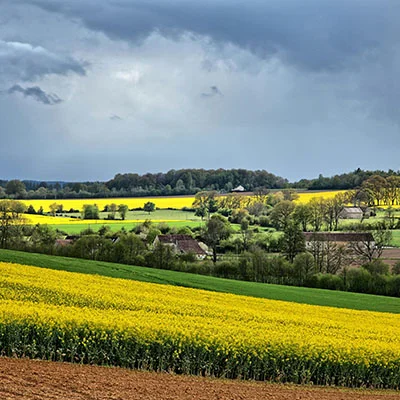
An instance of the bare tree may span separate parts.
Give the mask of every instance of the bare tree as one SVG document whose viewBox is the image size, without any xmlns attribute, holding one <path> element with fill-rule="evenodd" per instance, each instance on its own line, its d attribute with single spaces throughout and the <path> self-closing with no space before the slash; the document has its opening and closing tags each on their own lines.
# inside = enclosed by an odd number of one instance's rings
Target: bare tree
<svg viewBox="0 0 400 400">
<path fill-rule="evenodd" d="M 381 227 L 373 232 L 373 234 L 368 233 L 360 234 L 359 239 L 354 241 L 350 242 L 349 247 L 360 259 L 362 261 L 370 262 L 381 257 L 384 247 L 390 243 L 392 236 L 392 232 L 385 227 Z"/>
</svg>

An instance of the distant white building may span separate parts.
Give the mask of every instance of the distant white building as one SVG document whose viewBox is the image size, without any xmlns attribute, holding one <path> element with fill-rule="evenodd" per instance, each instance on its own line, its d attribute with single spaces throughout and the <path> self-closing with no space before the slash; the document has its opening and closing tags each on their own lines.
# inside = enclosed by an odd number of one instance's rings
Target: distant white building
<svg viewBox="0 0 400 400">
<path fill-rule="evenodd" d="M 232 192 L 244 192 L 246 191 L 244 187 L 241 185 L 240 185 L 235 188 L 230 191 Z"/>
</svg>

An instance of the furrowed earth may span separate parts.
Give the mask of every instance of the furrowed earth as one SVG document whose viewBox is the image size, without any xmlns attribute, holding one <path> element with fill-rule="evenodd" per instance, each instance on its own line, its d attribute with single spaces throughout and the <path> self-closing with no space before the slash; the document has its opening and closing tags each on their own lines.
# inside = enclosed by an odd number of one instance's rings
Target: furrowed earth
<svg viewBox="0 0 400 400">
<path fill-rule="evenodd" d="M 318 400 L 394 400 L 399 398 L 399 394 L 393 391 L 353 390 L 307 386 L 281 385 L 259 382 L 231 381 L 227 380 L 135 371 L 119 368 L 112 368 L 22 359 L 0 358 L 0 398 L 4 400 L 22 399 L 27 400 L 48 400 L 52 399 L 63 400 L 117 400 L 128 399 L 169 400 L 173 399 L 186 400 L 234 400 L 239 399 L 254 400 L 258 399 L 295 400 L 301 399 Z"/>
</svg>

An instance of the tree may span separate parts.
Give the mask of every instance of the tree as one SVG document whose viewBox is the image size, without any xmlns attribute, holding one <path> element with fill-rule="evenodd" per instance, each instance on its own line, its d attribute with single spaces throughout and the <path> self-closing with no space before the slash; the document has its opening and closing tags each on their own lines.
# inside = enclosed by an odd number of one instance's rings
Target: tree
<svg viewBox="0 0 400 400">
<path fill-rule="evenodd" d="M 115 218 L 116 213 L 118 208 L 116 204 L 114 203 L 113 203 L 107 206 L 108 218 L 114 220 Z"/>
<path fill-rule="evenodd" d="M 249 245 L 249 241 L 250 241 L 253 234 L 253 233 L 249 228 L 249 222 L 247 218 L 243 218 L 240 224 L 240 232 L 242 237 L 243 249 L 246 250 L 248 249 Z"/>
<path fill-rule="evenodd" d="M 0 247 L 4 248 L 8 247 L 9 243 L 13 236 L 16 236 L 15 228 L 23 224 L 24 220 L 22 214 L 26 208 L 24 204 L 18 201 L 12 200 L 2 200 L 0 203 Z"/>
<path fill-rule="evenodd" d="M 99 219 L 99 209 L 97 205 L 96 204 L 92 205 L 87 204 L 83 206 L 82 217 L 84 219 Z"/>
<path fill-rule="evenodd" d="M 149 201 L 144 204 L 143 210 L 147 212 L 148 212 L 149 216 L 150 214 L 150 213 L 155 211 L 156 208 L 155 203 Z"/>
<path fill-rule="evenodd" d="M 56 214 L 59 207 L 60 206 L 56 203 L 53 203 L 49 205 L 50 214 L 54 217 Z"/>
<path fill-rule="evenodd" d="M 29 206 L 26 212 L 28 214 L 36 214 L 36 211 L 34 207 L 32 206 L 34 205 L 29 205 Z"/>
<path fill-rule="evenodd" d="M 293 261 L 294 274 L 300 284 L 302 284 L 316 272 L 315 268 L 315 264 L 314 257 L 308 252 L 304 252 L 296 255 Z"/>
<path fill-rule="evenodd" d="M 278 230 L 279 229 L 285 230 L 288 224 L 292 214 L 295 208 L 295 204 L 291 201 L 287 200 L 282 200 L 274 207 L 271 213 L 271 219 Z"/>
<path fill-rule="evenodd" d="M 298 223 L 301 225 L 303 231 L 306 232 L 307 230 L 307 225 L 309 224 L 311 217 L 311 212 L 310 208 L 308 204 L 298 204 L 297 206 L 296 204 L 293 214 L 293 219 Z"/>
<path fill-rule="evenodd" d="M 17 197 L 21 197 L 25 194 L 26 190 L 25 184 L 19 180 L 11 180 L 7 182 L 6 187 L 6 193 L 9 195 L 14 195 Z"/>
<path fill-rule="evenodd" d="M 118 213 L 119 213 L 122 220 L 125 220 L 126 216 L 126 215 L 128 211 L 129 210 L 127 205 L 123 204 L 120 204 L 118 207 Z"/>
<path fill-rule="evenodd" d="M 296 255 L 305 251 L 305 238 L 301 229 L 299 225 L 293 221 L 289 222 L 284 231 L 284 234 L 282 238 L 282 250 L 284 254 L 289 261 L 293 263 L 293 261 Z"/>
<path fill-rule="evenodd" d="M 197 210 L 198 209 L 202 209 L 202 211 L 198 214 L 196 215 L 200 216 L 205 212 L 209 219 L 211 213 L 213 213 L 217 211 L 219 207 L 218 203 L 216 199 L 217 192 L 215 191 L 203 191 L 201 192 L 200 192 L 195 195 L 195 199 L 193 203 L 193 207 Z"/>
<path fill-rule="evenodd" d="M 54 245 L 57 238 L 57 234 L 55 230 L 51 228 L 46 225 L 42 225 L 38 224 L 35 227 L 33 232 L 31 236 L 31 242 L 34 248 L 42 251 L 46 251 L 46 253 L 52 253 L 52 249 Z"/>
<path fill-rule="evenodd" d="M 321 230 L 324 219 L 325 211 L 325 203 L 323 199 L 317 198 L 312 198 L 308 204 L 310 208 L 310 222 L 312 226 L 314 232 L 317 232 Z"/>
<path fill-rule="evenodd" d="M 207 210 L 206 206 L 202 205 L 197 208 L 196 207 L 195 216 L 201 217 L 202 222 L 204 218 L 206 215 L 207 217 Z"/>
<path fill-rule="evenodd" d="M 375 203 L 379 206 L 381 201 L 384 199 L 387 186 L 387 183 L 385 179 L 381 176 L 377 175 L 373 175 L 365 181 L 364 181 L 362 186 L 369 194 L 371 198 L 373 203 Z"/>
<path fill-rule="evenodd" d="M 372 235 L 368 234 L 364 234 L 358 241 L 354 241 L 350 242 L 349 247 L 361 260 L 366 262 L 370 262 L 381 257 L 384 247 L 390 243 L 392 236 L 392 232 L 382 225 L 381 227 L 374 231 Z"/>
<path fill-rule="evenodd" d="M 334 198 L 325 200 L 325 209 L 324 218 L 327 225 L 329 231 L 337 230 L 339 221 L 340 214 L 344 207 L 345 202 L 345 198 L 342 194 L 338 194 Z"/>
<path fill-rule="evenodd" d="M 217 248 L 221 240 L 227 239 L 231 235 L 230 225 L 228 221 L 223 217 L 219 215 L 214 215 L 207 221 L 206 225 L 205 230 L 203 234 L 205 242 L 212 248 L 213 254 L 213 261 L 215 265 L 217 258 Z"/>
</svg>

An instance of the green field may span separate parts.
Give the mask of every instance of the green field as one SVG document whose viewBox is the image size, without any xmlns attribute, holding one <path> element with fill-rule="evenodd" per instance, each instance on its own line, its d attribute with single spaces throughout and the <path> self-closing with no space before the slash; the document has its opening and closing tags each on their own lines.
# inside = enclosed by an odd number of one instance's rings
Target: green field
<svg viewBox="0 0 400 400">
<path fill-rule="evenodd" d="M 54 229 L 57 229 L 68 234 L 78 234 L 84 230 L 89 228 L 96 232 L 103 226 L 109 227 L 112 232 L 116 232 L 122 229 L 129 231 L 139 224 L 139 222 L 125 222 L 121 221 L 120 223 L 105 224 L 100 220 L 96 222 L 91 221 L 91 222 L 87 224 L 79 224 L 75 225 L 71 224 L 48 224 L 48 226 Z M 201 221 L 198 222 L 194 221 L 176 221 L 172 222 L 166 222 L 167 226 L 179 228 L 187 226 L 191 228 L 197 227 L 202 225 Z M 162 223 L 162 221 L 153 221 L 154 224 Z"/>
<path fill-rule="evenodd" d="M 255 297 L 317 305 L 337 307 L 360 310 L 366 310 L 383 312 L 400 313 L 400 298 L 334 291 L 277 285 L 231 280 L 199 275 L 165 270 L 86 260 L 44 255 L 6 250 L 0 250 L 0 261 L 10 262 L 66 271 L 101 275 L 111 277 L 188 287 Z"/>
</svg>

